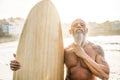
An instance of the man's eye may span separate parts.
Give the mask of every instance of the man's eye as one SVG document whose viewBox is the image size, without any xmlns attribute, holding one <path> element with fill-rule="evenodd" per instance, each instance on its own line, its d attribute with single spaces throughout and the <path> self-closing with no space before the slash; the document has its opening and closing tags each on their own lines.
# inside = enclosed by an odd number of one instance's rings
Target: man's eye
<svg viewBox="0 0 120 80">
<path fill-rule="evenodd" d="M 80 25 L 83 26 L 83 24 Z"/>
<path fill-rule="evenodd" d="M 81 26 L 86 26 L 83 24 L 81 24 Z"/>
<path fill-rule="evenodd" d="M 72 25 L 75 27 L 78 25 L 76 24 Z"/>
</svg>

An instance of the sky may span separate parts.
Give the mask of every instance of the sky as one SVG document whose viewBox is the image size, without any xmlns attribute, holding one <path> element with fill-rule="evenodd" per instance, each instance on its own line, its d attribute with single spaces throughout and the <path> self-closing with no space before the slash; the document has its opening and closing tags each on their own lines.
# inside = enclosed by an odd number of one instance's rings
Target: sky
<svg viewBox="0 0 120 80">
<path fill-rule="evenodd" d="M 50 0 L 53 2 L 57 9 L 59 13 L 61 20 L 62 23 L 67 23 L 71 22 L 76 18 L 80 18 L 87 22 L 97 22 L 99 23 L 109 20 L 109 21 L 120 20 L 120 4 L 119 6 L 120 0 Z M 26 18 L 29 12 L 34 5 L 40 1 L 41 0 L 0 0 L 0 19 L 12 17 L 19 17 Z"/>
</svg>

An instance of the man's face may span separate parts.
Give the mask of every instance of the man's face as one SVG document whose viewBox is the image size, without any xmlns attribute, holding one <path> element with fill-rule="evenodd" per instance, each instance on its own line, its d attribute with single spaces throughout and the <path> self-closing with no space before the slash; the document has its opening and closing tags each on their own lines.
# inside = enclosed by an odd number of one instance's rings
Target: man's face
<svg viewBox="0 0 120 80">
<path fill-rule="evenodd" d="M 83 21 L 79 19 L 77 20 L 75 20 L 72 25 L 71 27 L 71 31 L 70 29 L 72 36 L 73 34 L 73 36 L 75 43 L 80 44 L 78 45 L 82 45 L 84 42 L 86 37 L 87 29 L 84 21 Z"/>
<path fill-rule="evenodd" d="M 85 23 L 79 21 L 75 22 L 72 26 L 71 29 L 73 33 L 84 33 L 82 34 L 86 33 L 85 29 L 86 29 Z"/>
</svg>

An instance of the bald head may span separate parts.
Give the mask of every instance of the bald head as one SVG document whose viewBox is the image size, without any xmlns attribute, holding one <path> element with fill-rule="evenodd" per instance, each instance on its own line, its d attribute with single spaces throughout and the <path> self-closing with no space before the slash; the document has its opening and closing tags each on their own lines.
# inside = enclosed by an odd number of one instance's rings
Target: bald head
<svg viewBox="0 0 120 80">
<path fill-rule="evenodd" d="M 72 22 L 71 27 L 71 28 L 74 27 L 81 26 L 86 27 L 86 23 L 81 19 L 77 18 L 79 19 L 76 19 Z"/>
<path fill-rule="evenodd" d="M 81 19 L 76 19 L 72 22 L 71 27 L 70 31 L 69 29 L 70 33 L 70 34 L 76 32 L 77 29 L 80 29 L 83 33 L 87 33 L 88 29 L 87 30 L 86 23 Z"/>
</svg>

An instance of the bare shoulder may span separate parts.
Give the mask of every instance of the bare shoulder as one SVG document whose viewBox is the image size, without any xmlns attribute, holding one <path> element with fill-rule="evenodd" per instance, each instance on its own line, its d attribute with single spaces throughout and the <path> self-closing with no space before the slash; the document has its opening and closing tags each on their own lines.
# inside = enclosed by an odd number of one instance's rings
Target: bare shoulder
<svg viewBox="0 0 120 80">
<path fill-rule="evenodd" d="M 71 54 L 71 47 L 73 46 L 70 45 L 64 48 L 64 63 L 66 59 L 68 56 L 70 52 Z"/>
<path fill-rule="evenodd" d="M 92 46 L 95 51 L 96 51 L 98 55 L 100 55 L 104 57 L 104 52 L 103 48 L 99 45 L 93 44 L 93 46 Z"/>
<path fill-rule="evenodd" d="M 64 53 L 67 53 L 71 51 L 72 45 L 72 44 L 64 48 Z"/>
</svg>

